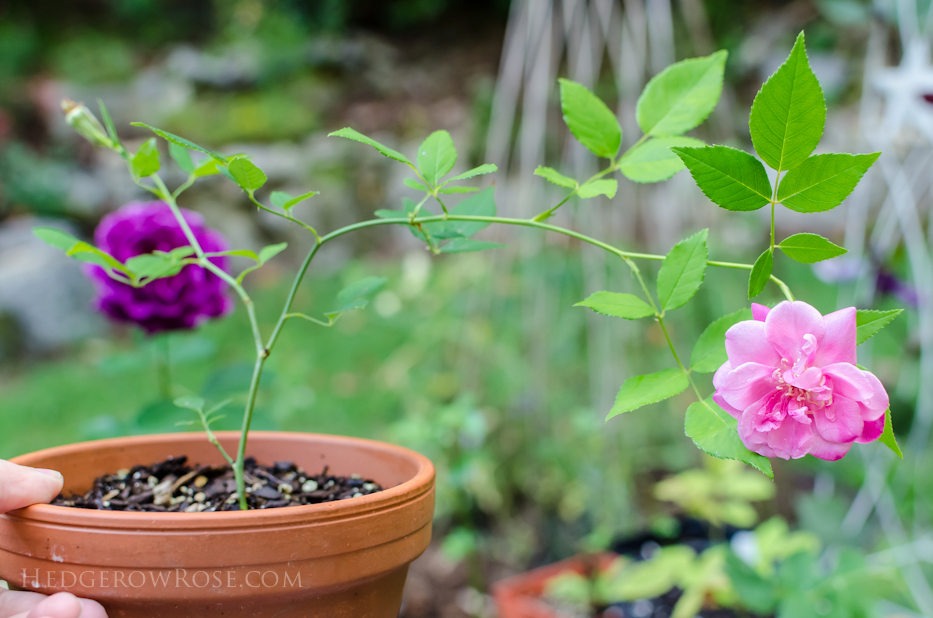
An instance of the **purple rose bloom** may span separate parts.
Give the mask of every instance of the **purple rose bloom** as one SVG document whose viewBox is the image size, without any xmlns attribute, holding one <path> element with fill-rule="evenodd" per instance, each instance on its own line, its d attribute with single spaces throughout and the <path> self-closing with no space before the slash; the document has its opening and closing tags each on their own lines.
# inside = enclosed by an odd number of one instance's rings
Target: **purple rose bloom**
<svg viewBox="0 0 933 618">
<path fill-rule="evenodd" d="M 87 264 L 84 271 L 92 280 L 97 291 L 96 308 L 114 321 L 135 324 L 151 335 L 165 331 L 192 329 L 209 319 L 225 315 L 233 309 L 233 301 L 226 293 L 227 283 L 198 265 L 187 265 L 175 276 L 156 280 L 138 289 L 112 279 L 102 267 Z M 166 251 L 190 245 L 166 202 L 148 202 L 132 202 L 103 218 L 95 231 L 94 241 L 97 247 L 123 262 L 132 257 L 157 251 Z M 206 227 L 200 214 L 182 209 L 182 214 L 205 252 L 228 251 L 229 245 L 220 233 Z M 217 257 L 209 260 L 227 272 L 227 258 Z"/>
</svg>

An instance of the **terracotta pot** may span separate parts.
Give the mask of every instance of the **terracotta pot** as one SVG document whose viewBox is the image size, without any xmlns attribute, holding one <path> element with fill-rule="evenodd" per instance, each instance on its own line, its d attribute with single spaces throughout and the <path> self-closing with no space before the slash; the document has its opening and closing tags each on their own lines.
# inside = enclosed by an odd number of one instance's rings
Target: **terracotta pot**
<svg viewBox="0 0 933 618">
<path fill-rule="evenodd" d="M 611 553 L 603 553 L 595 555 L 578 556 L 532 570 L 497 582 L 491 590 L 500 618 L 567 618 L 564 614 L 559 612 L 542 599 L 547 581 L 563 573 L 570 572 L 584 574 L 595 566 L 599 568 L 606 568 L 618 555 Z"/>
<path fill-rule="evenodd" d="M 362 439 L 310 434 L 252 432 L 248 452 L 263 463 L 290 460 L 311 472 L 328 465 L 333 473 L 346 475 L 357 473 L 383 484 L 384 492 L 326 504 L 242 512 L 194 513 L 125 513 L 36 505 L 0 516 L 0 578 L 22 588 L 45 593 L 66 591 L 102 602 L 112 618 L 201 618 L 220 615 L 226 618 L 397 617 L 409 564 L 429 545 L 434 504 L 435 469 L 427 458 L 401 447 Z M 192 463 L 219 465 L 223 459 L 201 433 L 121 438 L 55 448 L 18 457 L 16 463 L 60 470 L 65 476 L 65 492 L 86 492 L 96 477 L 139 464 L 147 465 L 172 456 L 187 455 Z M 225 431 L 217 435 L 228 450 L 234 449 L 239 434 Z"/>
</svg>

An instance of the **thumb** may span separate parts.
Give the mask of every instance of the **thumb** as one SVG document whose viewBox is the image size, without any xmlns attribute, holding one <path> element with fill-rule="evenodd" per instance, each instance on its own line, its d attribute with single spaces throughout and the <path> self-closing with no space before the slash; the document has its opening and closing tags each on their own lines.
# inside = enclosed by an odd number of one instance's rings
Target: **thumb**
<svg viewBox="0 0 933 618">
<path fill-rule="evenodd" d="M 26 616 L 26 618 L 80 618 L 83 614 L 81 601 L 69 593 L 58 593 L 45 599 L 35 606 Z"/>
<path fill-rule="evenodd" d="M 63 476 L 57 471 L 24 467 L 4 460 L 0 460 L 0 513 L 39 503 L 47 503 L 54 499 L 59 493 L 63 486 Z"/>
</svg>

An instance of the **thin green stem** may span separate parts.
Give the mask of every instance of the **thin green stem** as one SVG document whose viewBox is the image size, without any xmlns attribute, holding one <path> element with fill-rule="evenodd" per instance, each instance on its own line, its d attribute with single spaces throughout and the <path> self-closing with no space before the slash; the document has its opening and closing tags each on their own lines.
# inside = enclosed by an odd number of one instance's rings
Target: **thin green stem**
<svg viewBox="0 0 933 618">
<path fill-rule="evenodd" d="M 285 214 L 279 212 L 262 204 L 262 203 L 255 199 L 253 192 L 247 192 L 247 195 L 251 202 L 260 209 L 267 212 L 297 224 L 306 230 L 312 233 L 316 240 L 320 238 L 318 233 L 315 228 L 290 215 L 286 212 Z"/>
<path fill-rule="evenodd" d="M 681 361 L 664 322 L 663 316 L 656 316 L 674 359 L 677 364 L 688 380 L 699 401 L 705 401 L 698 388 L 698 387 L 693 379 L 691 372 Z"/>
<path fill-rule="evenodd" d="M 244 466 L 249 431 L 254 411 L 265 360 L 268 355 L 268 352 L 257 356 L 247 398 L 246 407 L 242 423 L 241 432 L 234 469 L 234 473 L 237 489 L 240 510 L 248 510 L 248 505 L 246 500 Z"/>
</svg>

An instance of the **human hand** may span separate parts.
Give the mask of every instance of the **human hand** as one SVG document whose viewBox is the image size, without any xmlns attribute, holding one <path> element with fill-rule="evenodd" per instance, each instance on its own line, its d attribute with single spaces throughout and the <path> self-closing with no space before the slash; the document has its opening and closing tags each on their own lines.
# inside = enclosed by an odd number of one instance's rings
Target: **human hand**
<svg viewBox="0 0 933 618">
<path fill-rule="evenodd" d="M 98 602 L 78 598 L 69 593 L 59 593 L 49 596 L 31 592 L 10 592 L 0 588 L 0 618 L 107 618 L 106 612 Z M 63 488 L 63 476 L 56 471 L 30 468 L 0 460 L 0 514 L 34 504 L 51 502 Z"/>
</svg>

